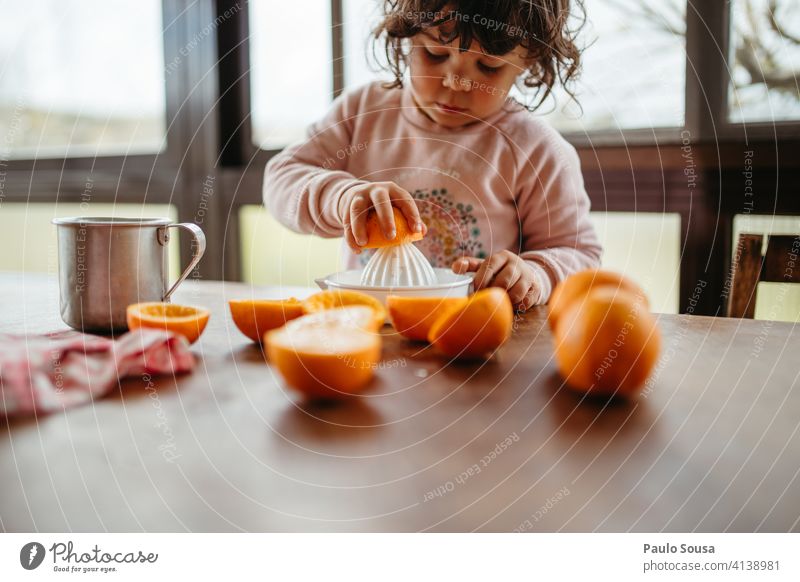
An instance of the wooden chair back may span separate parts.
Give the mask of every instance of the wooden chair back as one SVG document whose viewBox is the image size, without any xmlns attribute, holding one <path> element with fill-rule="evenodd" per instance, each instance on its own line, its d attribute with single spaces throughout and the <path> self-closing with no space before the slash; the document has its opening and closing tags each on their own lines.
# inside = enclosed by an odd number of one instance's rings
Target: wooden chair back
<svg viewBox="0 0 800 582">
<path fill-rule="evenodd" d="M 761 282 L 777 282 L 800 283 L 800 235 L 778 235 L 740 234 L 738 241 L 734 264 L 732 283 L 727 308 L 727 316 L 753 319 L 755 310 L 757 284 Z M 766 250 L 762 255 L 765 235 L 767 239 Z"/>
</svg>

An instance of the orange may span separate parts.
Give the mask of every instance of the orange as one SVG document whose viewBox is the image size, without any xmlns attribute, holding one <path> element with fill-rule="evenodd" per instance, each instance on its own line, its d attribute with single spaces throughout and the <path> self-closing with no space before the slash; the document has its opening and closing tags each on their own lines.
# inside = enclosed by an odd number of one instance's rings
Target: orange
<svg viewBox="0 0 800 582">
<path fill-rule="evenodd" d="M 641 296 L 611 287 L 592 289 L 580 302 L 573 302 L 558 320 L 555 333 L 556 341 L 555 355 L 558 367 L 568 386 L 580 391 L 603 396 L 632 396 L 643 385 L 657 361 L 660 349 L 660 335 L 655 319 L 647 309 L 646 301 Z"/>
<path fill-rule="evenodd" d="M 439 316 L 430 328 L 428 340 L 449 357 L 478 358 L 489 355 L 498 348 L 509 338 L 513 323 L 513 309 L 507 293 L 503 288 L 491 287 L 477 292 L 463 304 L 454 303 Z"/>
<path fill-rule="evenodd" d="M 302 302 L 303 307 L 306 313 L 314 313 L 324 310 L 344 307 L 354 305 L 359 305 L 366 306 L 372 309 L 374 313 L 374 322 L 376 331 L 382 327 L 386 319 L 386 310 L 383 305 L 378 299 L 360 292 L 349 290 L 343 290 L 335 289 L 320 292 L 312 295 Z"/>
<path fill-rule="evenodd" d="M 600 269 L 590 269 L 575 273 L 564 280 L 553 290 L 548 305 L 548 322 L 553 331 L 560 317 L 573 301 L 582 301 L 589 291 L 596 288 L 607 287 L 622 291 L 626 291 L 642 297 L 645 303 L 645 307 L 649 307 L 645 293 L 639 285 L 619 273 Z"/>
<path fill-rule="evenodd" d="M 229 306 L 233 320 L 239 330 L 250 339 L 256 342 L 261 342 L 264 335 L 267 331 L 283 326 L 287 322 L 304 314 L 304 310 L 301 302 L 294 298 L 282 300 L 229 300 Z"/>
<path fill-rule="evenodd" d="M 423 236 L 422 232 L 414 232 L 409 226 L 405 217 L 399 209 L 393 206 L 392 209 L 394 218 L 396 234 L 394 239 L 389 240 L 384 236 L 383 231 L 378 221 L 377 212 L 373 209 L 369 212 L 366 223 L 366 228 L 368 241 L 362 248 L 378 248 L 397 245 L 421 240 Z"/>
<path fill-rule="evenodd" d="M 358 393 L 367 386 L 381 357 L 381 336 L 374 331 L 374 314 L 370 308 L 363 306 L 352 306 L 310 314 L 293 320 L 282 327 L 268 332 L 264 338 L 269 362 L 278 369 L 288 386 L 310 398 L 334 399 Z"/>
<path fill-rule="evenodd" d="M 377 331 L 375 324 L 374 310 L 370 307 L 366 305 L 351 305 L 342 307 L 327 309 L 312 313 L 302 316 L 302 321 L 293 325 L 300 325 L 309 326 L 313 325 L 317 326 L 334 325 L 349 327 L 353 327 L 370 331 Z"/>
<path fill-rule="evenodd" d="M 207 324 L 210 314 L 208 310 L 200 307 L 188 306 L 158 302 L 130 304 L 126 311 L 128 328 L 132 330 L 143 327 L 171 331 L 183 335 L 190 344 L 195 342 L 203 332 Z"/>
<path fill-rule="evenodd" d="M 429 330 L 437 318 L 445 311 L 456 306 L 462 306 L 467 302 L 467 298 L 461 297 L 418 297 L 388 296 L 387 301 L 387 308 L 392 325 L 400 334 L 409 339 L 419 341 L 427 341 Z"/>
</svg>

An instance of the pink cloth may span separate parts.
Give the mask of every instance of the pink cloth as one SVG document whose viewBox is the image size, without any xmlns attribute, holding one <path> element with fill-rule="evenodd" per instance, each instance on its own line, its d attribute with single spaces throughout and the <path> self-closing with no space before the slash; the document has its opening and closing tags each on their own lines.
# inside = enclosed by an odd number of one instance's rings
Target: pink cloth
<svg viewBox="0 0 800 582">
<path fill-rule="evenodd" d="M 437 125 L 416 107 L 408 89 L 385 89 L 375 82 L 339 97 L 326 117 L 309 128 L 308 138 L 285 149 L 267 164 L 264 182 L 264 200 L 272 215 L 291 230 L 327 237 L 342 237 L 343 225 L 337 206 L 345 189 L 364 182 L 392 181 L 412 193 L 430 232 L 416 245 L 436 267 L 449 267 L 460 256 L 486 257 L 506 249 L 521 255 L 531 267 L 541 290 L 537 303 L 546 302 L 554 285 L 575 271 L 600 265 L 601 247 L 588 215 L 590 206 L 575 149 L 544 121 L 511 102 L 491 118 L 453 130 Z M 362 267 L 371 255 L 369 251 L 355 256 L 343 242 L 343 262 L 349 269 Z"/>
<path fill-rule="evenodd" d="M 116 340 L 69 331 L 32 336 L 0 334 L 0 415 L 11 416 L 35 412 L 50 412 L 85 403 L 110 391 L 123 377 L 147 374 L 174 374 L 193 370 L 195 361 L 186 341 L 182 336 L 155 329 L 139 329 L 122 335 Z"/>
</svg>

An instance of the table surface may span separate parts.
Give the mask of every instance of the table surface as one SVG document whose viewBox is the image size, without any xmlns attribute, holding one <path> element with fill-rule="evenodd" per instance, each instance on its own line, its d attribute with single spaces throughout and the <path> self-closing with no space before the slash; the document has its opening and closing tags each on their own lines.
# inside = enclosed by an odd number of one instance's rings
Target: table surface
<svg viewBox="0 0 800 582">
<path fill-rule="evenodd" d="M 226 311 L 228 298 L 298 296 L 312 290 L 261 288 L 235 283 L 188 281 L 174 301 L 208 306 L 213 312 L 207 331 L 192 348 L 199 361 L 193 374 L 158 378 L 150 389 L 142 378 L 127 379 L 107 397 L 65 413 L 0 422 L 0 530 L 14 531 L 798 531 L 800 520 L 800 390 L 798 386 L 800 335 L 792 324 L 660 314 L 663 354 L 647 391 L 631 402 L 591 402 L 563 388 L 553 360 L 552 341 L 541 307 L 518 318 L 513 336 L 494 358 L 484 363 L 447 363 L 428 346 L 404 341 L 385 327 L 384 360 L 365 395 L 336 405 L 313 405 L 297 399 L 264 360 L 261 350 L 238 332 Z M 59 320 L 57 283 L 51 276 L 0 274 L 0 331 L 36 333 L 65 327 Z"/>
</svg>

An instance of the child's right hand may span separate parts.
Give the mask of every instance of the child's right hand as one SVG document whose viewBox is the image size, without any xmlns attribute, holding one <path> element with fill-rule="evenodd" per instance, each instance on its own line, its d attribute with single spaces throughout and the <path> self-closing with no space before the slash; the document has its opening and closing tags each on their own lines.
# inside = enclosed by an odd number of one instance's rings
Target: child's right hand
<svg viewBox="0 0 800 582">
<path fill-rule="evenodd" d="M 345 191 L 339 202 L 339 211 L 344 227 L 344 235 L 348 245 L 357 254 L 361 252 L 361 247 L 367 243 L 366 221 L 369 212 L 373 207 L 377 214 L 379 223 L 385 237 L 391 240 L 396 236 L 396 229 L 392 210 L 392 206 L 397 207 L 405 217 L 412 231 L 426 233 L 428 228 L 422 221 L 415 201 L 409 192 L 392 182 L 375 182 L 353 186 Z"/>
</svg>

